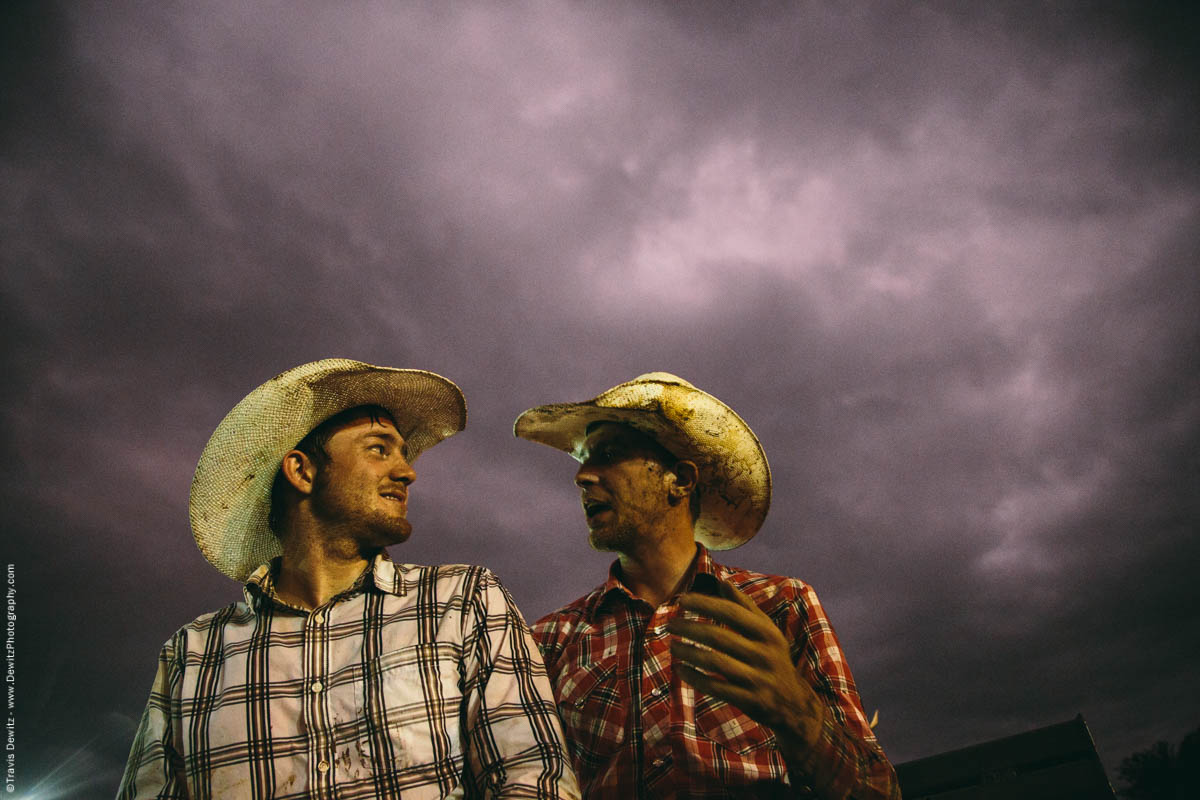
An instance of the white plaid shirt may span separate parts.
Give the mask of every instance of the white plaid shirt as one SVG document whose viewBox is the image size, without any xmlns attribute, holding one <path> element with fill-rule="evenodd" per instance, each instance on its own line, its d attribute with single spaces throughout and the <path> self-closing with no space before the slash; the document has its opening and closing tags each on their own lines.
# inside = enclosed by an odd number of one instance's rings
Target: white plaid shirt
<svg viewBox="0 0 1200 800">
<path fill-rule="evenodd" d="M 162 648 L 158 669 L 117 796 L 121 798 L 277 798 L 424 798 L 445 797 L 578 798 L 578 788 L 568 763 L 554 700 L 529 629 L 505 589 L 486 568 L 457 565 L 430 567 L 394 563 L 381 553 L 355 586 L 311 612 L 287 605 L 275 595 L 269 564 L 259 568 L 246 583 L 246 600 L 201 617 L 177 632 Z"/>
</svg>

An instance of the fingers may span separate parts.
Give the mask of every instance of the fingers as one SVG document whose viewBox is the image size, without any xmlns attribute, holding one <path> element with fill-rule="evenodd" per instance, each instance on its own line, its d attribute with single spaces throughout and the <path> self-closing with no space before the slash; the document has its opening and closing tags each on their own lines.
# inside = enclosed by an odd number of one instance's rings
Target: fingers
<svg viewBox="0 0 1200 800">
<path fill-rule="evenodd" d="M 723 652 L 699 647 L 678 640 L 670 642 L 670 651 L 675 663 L 693 669 L 698 668 L 706 673 L 715 674 L 730 683 L 749 687 L 754 686 L 762 675 L 762 671 L 747 664 L 735 657 Z"/>
<path fill-rule="evenodd" d="M 754 612 L 761 612 L 755 603 L 743 592 L 733 584 L 724 580 L 717 581 L 719 591 L 721 596 L 739 604 L 743 607 Z"/>
<path fill-rule="evenodd" d="M 693 686 L 697 691 L 724 701 L 736 706 L 744 711 L 754 711 L 759 708 L 759 704 L 754 694 L 717 676 L 707 675 L 683 663 L 676 663 L 675 668 L 681 679 Z"/>
<path fill-rule="evenodd" d="M 720 624 L 726 625 L 747 637 L 759 641 L 768 641 L 778 636 L 778 630 L 767 615 L 751 603 L 751 607 L 747 608 L 740 601 L 752 602 L 739 592 L 740 598 L 719 598 L 697 593 L 686 593 L 680 597 L 679 604 L 682 609 L 710 618 Z"/>
<path fill-rule="evenodd" d="M 749 664 L 764 664 L 763 651 L 761 644 L 738 633 L 708 622 L 676 618 L 669 621 L 667 625 L 668 632 L 729 655 Z"/>
</svg>

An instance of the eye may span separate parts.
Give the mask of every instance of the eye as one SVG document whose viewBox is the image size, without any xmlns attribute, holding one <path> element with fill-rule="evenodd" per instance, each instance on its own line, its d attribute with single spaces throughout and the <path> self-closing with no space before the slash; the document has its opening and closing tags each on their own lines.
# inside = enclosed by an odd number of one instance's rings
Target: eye
<svg viewBox="0 0 1200 800">
<path fill-rule="evenodd" d="M 369 445 L 367 449 L 376 453 L 380 455 L 386 455 L 386 449 L 384 445 L 380 444 L 373 444 Z"/>
<path fill-rule="evenodd" d="M 624 453 L 620 447 L 611 446 L 603 446 L 593 454 L 593 458 L 600 463 L 613 463 L 619 461 L 624 457 Z"/>
</svg>

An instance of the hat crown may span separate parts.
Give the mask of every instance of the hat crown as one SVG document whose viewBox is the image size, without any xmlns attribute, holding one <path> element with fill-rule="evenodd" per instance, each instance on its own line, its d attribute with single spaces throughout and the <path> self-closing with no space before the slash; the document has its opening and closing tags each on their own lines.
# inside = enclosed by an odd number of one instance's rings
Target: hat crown
<svg viewBox="0 0 1200 800">
<path fill-rule="evenodd" d="M 696 387 L 686 380 L 680 377 L 670 373 L 662 371 L 655 371 L 639 375 L 628 383 L 657 383 L 677 385 L 692 389 Z"/>
</svg>

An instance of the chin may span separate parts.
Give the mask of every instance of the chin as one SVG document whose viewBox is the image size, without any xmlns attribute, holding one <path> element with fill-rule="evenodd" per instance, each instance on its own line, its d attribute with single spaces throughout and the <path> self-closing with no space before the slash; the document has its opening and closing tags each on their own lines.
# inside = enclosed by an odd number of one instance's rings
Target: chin
<svg viewBox="0 0 1200 800">
<path fill-rule="evenodd" d="M 589 534 L 589 544 L 592 549 L 601 552 L 612 552 L 613 549 L 603 540 L 593 535 Z"/>
<path fill-rule="evenodd" d="M 588 538 L 591 548 L 600 552 L 619 552 L 627 542 L 627 537 L 622 529 L 602 528 L 589 530 Z"/>
<path fill-rule="evenodd" d="M 391 520 L 384 524 L 378 524 L 371 527 L 372 538 L 376 540 L 379 546 L 387 546 L 404 543 L 411 537 L 412 527 L 406 520 Z"/>
</svg>

